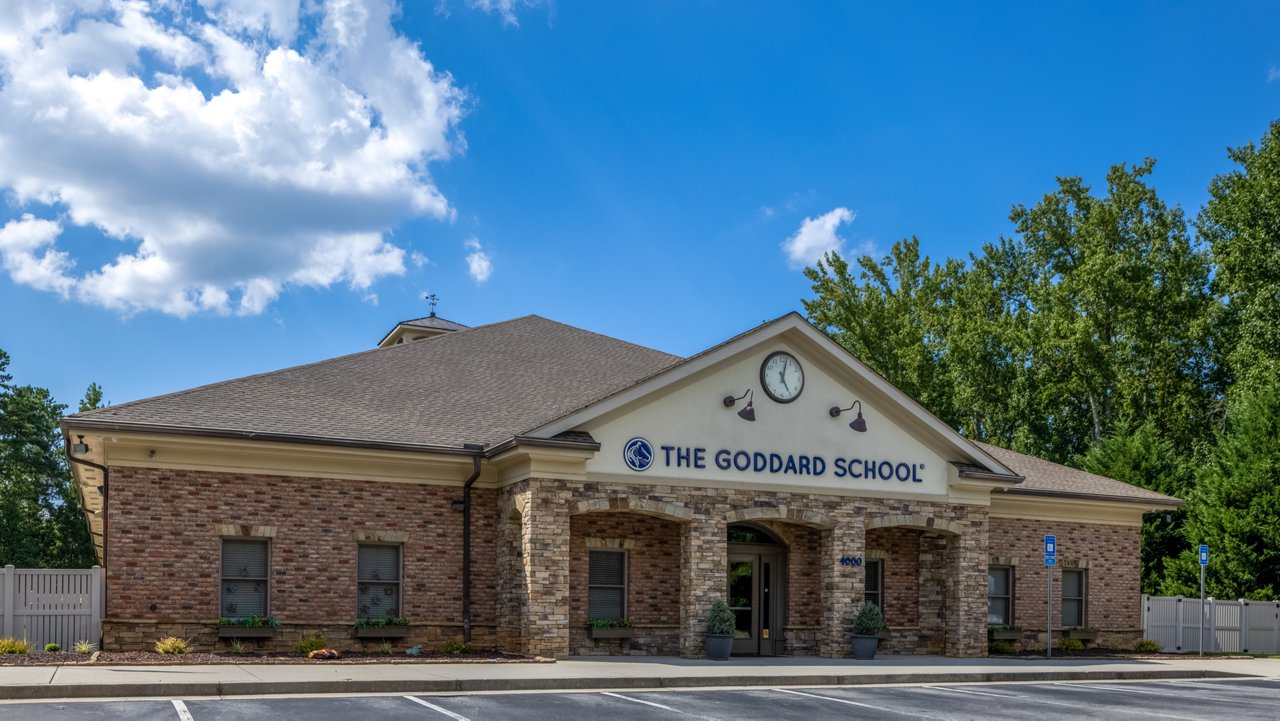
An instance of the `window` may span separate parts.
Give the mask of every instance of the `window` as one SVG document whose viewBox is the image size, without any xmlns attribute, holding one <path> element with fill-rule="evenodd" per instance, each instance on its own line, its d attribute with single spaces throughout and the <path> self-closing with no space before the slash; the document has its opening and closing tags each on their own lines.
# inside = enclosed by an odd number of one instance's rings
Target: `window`
<svg viewBox="0 0 1280 721">
<path fill-rule="evenodd" d="M 616 620 L 626 618 L 626 551 L 598 550 L 590 550 L 589 556 L 588 603 L 588 618 Z"/>
<path fill-rule="evenodd" d="M 883 560 L 869 560 L 864 563 L 865 584 L 864 589 L 864 600 L 872 602 L 883 610 Z"/>
<path fill-rule="evenodd" d="M 371 544 L 358 544 L 357 575 L 358 584 L 357 607 L 357 618 L 363 619 L 400 618 L 401 586 L 401 547 L 397 545 Z"/>
<path fill-rule="evenodd" d="M 988 581 L 988 624 L 1001 625 L 1013 625 L 1013 568 L 1006 566 L 994 566 L 989 568 Z"/>
<path fill-rule="evenodd" d="M 1063 627 L 1082 627 L 1086 625 L 1086 609 L 1085 605 L 1086 591 L 1085 570 L 1063 570 L 1062 575 L 1062 599 L 1061 603 L 1062 623 Z"/>
<path fill-rule="evenodd" d="M 223 539 L 222 546 L 220 617 L 239 618 L 251 615 L 268 616 L 268 542 L 264 540 Z"/>
</svg>

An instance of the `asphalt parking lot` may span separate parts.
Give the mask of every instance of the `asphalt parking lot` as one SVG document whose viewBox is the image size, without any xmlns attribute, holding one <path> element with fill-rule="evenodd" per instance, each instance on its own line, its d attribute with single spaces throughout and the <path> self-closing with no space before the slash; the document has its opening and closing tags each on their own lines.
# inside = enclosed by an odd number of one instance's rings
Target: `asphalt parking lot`
<svg viewBox="0 0 1280 721">
<path fill-rule="evenodd" d="M 818 719 L 1038 719 L 1187 719 L 1280 719 L 1280 679 L 1137 682 L 938 685 L 879 687 L 839 687 L 643 692 L 610 692 L 404 696 L 249 698 L 13 703 L 0 705 L 0 719 L 47 721 L 52 719 L 167 721 L 219 721 L 290 718 L 305 721 L 340 719 L 491 721 L 563 721 L 573 719 L 704 720 L 767 719 L 782 721 L 814 721 Z"/>
</svg>

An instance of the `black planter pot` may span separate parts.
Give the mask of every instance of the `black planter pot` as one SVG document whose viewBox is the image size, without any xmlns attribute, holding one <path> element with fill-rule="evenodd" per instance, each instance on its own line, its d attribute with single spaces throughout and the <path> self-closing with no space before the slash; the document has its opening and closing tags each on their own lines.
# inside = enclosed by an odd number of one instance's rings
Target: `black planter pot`
<svg viewBox="0 0 1280 721">
<path fill-rule="evenodd" d="M 733 635 L 718 635 L 709 633 L 705 635 L 704 648 L 708 659 L 713 660 L 725 661 L 729 659 L 732 648 Z"/>
<path fill-rule="evenodd" d="M 855 634 L 853 637 L 852 648 L 852 654 L 854 659 L 859 660 L 870 660 L 874 659 L 880 638 L 878 635 L 859 635 Z"/>
</svg>

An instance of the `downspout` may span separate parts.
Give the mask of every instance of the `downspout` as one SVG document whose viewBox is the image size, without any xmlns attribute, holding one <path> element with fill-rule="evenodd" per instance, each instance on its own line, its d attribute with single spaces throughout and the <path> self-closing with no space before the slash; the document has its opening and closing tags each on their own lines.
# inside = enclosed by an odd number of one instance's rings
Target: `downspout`
<svg viewBox="0 0 1280 721">
<path fill-rule="evenodd" d="M 465 482 L 463 491 L 462 574 L 462 593 L 463 641 L 469 644 L 471 640 L 471 521 L 471 490 L 481 472 L 481 462 L 485 444 L 469 444 L 464 444 L 464 448 L 473 452 L 473 470 L 471 475 Z"/>
<path fill-rule="evenodd" d="M 64 433 L 64 450 L 69 462 L 90 467 L 99 470 L 102 475 L 102 484 L 99 488 L 102 496 L 102 566 L 103 570 L 102 581 L 102 601 L 104 613 L 107 607 L 108 589 L 109 585 L 107 569 L 108 553 L 108 528 L 109 516 L 108 509 L 109 487 L 109 467 L 94 462 L 76 457 L 72 452 L 72 447 L 69 437 Z M 84 507 L 84 495 L 81 493 L 81 502 Z M 90 525 L 90 536 L 92 530 Z"/>
</svg>

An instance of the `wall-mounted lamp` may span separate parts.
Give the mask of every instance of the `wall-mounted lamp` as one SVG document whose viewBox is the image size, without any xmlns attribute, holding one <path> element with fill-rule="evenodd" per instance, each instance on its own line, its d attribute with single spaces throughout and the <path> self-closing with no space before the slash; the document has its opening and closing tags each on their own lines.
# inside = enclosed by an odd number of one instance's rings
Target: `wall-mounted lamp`
<svg viewBox="0 0 1280 721">
<path fill-rule="evenodd" d="M 87 453 L 89 449 L 87 445 L 84 442 L 84 435 L 77 435 L 77 442 L 72 447 L 72 452 L 77 455 L 81 455 Z"/>
<path fill-rule="evenodd" d="M 851 410 L 856 407 L 858 411 L 855 419 L 849 423 L 849 427 L 856 432 L 867 432 L 867 425 L 862 413 L 860 400 L 855 400 L 850 407 L 842 409 L 835 406 L 829 409 L 829 415 L 834 418 L 839 417 L 843 412 Z"/>
<path fill-rule="evenodd" d="M 753 422 L 756 420 L 753 405 L 753 391 L 750 389 L 740 397 L 727 396 L 722 400 L 725 407 L 733 407 L 736 402 L 745 398 L 748 399 L 746 406 L 736 414 L 741 418 L 747 421 Z"/>
</svg>

